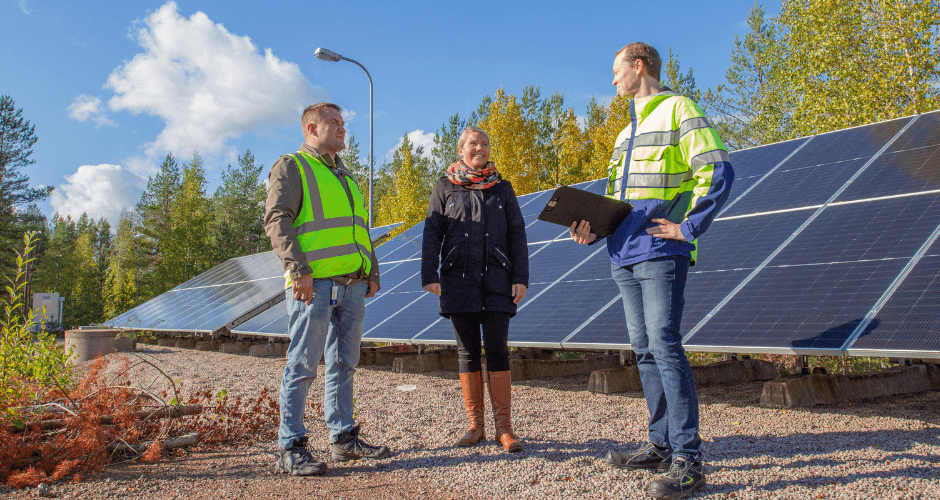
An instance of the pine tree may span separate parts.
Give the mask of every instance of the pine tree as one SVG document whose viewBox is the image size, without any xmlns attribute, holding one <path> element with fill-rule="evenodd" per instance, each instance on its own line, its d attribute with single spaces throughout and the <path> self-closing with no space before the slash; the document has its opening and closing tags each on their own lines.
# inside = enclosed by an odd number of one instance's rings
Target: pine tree
<svg viewBox="0 0 940 500">
<path fill-rule="evenodd" d="M 457 152 L 459 136 L 467 126 L 467 122 L 459 117 L 459 113 L 450 116 L 449 120 L 441 125 L 436 134 L 434 140 L 434 146 L 431 152 L 431 167 L 430 177 L 435 180 L 446 175 L 447 168 L 454 163 L 460 160 L 460 156 Z"/>
<path fill-rule="evenodd" d="M 142 264 L 139 287 L 142 300 L 148 300 L 166 290 L 165 285 L 156 270 L 164 258 L 168 238 L 172 227 L 171 208 L 175 199 L 181 188 L 181 174 L 176 160 L 171 154 L 167 154 L 157 174 L 149 179 L 147 185 L 135 210 L 138 223 L 134 226 L 138 233 L 138 247 L 142 260 Z"/>
<path fill-rule="evenodd" d="M 126 210 L 121 214 L 109 257 L 105 286 L 103 292 L 103 313 L 106 318 L 113 318 L 138 305 L 139 301 L 138 285 L 141 263 L 135 235 L 133 212 Z"/>
<path fill-rule="evenodd" d="M 162 259 L 155 265 L 152 279 L 154 293 L 162 293 L 178 285 L 208 269 L 214 262 L 212 255 L 210 239 L 211 229 L 211 202 L 205 195 L 206 181 L 202 158 L 195 150 L 191 160 L 184 164 L 181 183 L 177 194 L 172 201 L 169 212 L 170 218 L 170 228 L 160 246 L 163 250 Z"/>
<path fill-rule="evenodd" d="M 255 158 L 249 149 L 238 157 L 239 169 L 228 165 L 222 175 L 222 185 L 217 189 L 212 201 L 213 248 L 215 253 L 213 264 L 233 258 L 262 252 L 270 249 L 270 241 L 264 234 L 263 224 L 266 190 L 261 176 L 263 165 L 255 166 Z"/>
<path fill-rule="evenodd" d="M 14 100 L 9 95 L 2 95 L 0 99 L 0 250 L 0 271 L 6 272 L 12 269 L 15 256 L 12 249 L 19 246 L 16 242 L 21 241 L 25 228 L 19 208 L 47 198 L 52 192 L 53 187 L 33 188 L 29 187 L 29 178 L 21 171 L 36 162 L 31 157 L 33 152 L 32 148 L 39 139 L 35 134 L 35 127 L 22 117 L 22 109 L 16 109 Z"/>
<path fill-rule="evenodd" d="M 668 55 L 665 67 L 665 78 L 662 83 L 674 91 L 693 100 L 697 103 L 701 100 L 702 94 L 697 88 L 692 68 L 686 73 L 681 73 L 681 65 L 677 56 L 673 54 L 671 46 L 668 50 Z"/>
</svg>

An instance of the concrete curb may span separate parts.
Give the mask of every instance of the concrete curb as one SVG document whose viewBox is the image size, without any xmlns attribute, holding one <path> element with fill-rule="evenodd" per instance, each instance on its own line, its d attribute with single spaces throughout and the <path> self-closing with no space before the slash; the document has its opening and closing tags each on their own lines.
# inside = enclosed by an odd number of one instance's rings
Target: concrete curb
<svg viewBox="0 0 940 500">
<path fill-rule="evenodd" d="M 931 390 L 940 390 L 940 367 L 932 364 L 903 367 L 895 367 L 873 374 L 851 375 L 818 374 L 799 376 L 789 376 L 765 383 L 760 403 L 768 406 L 787 407 L 809 407 L 817 405 L 826 405 L 871 398 L 913 393 Z"/>
<path fill-rule="evenodd" d="M 281 342 L 268 342 L 255 345 L 249 348 L 248 353 L 250 356 L 257 357 L 283 357 L 286 355 L 289 343 Z"/>
<path fill-rule="evenodd" d="M 724 361 L 702 366 L 692 366 L 693 376 L 697 387 L 725 384 L 731 384 L 743 381 L 761 381 L 774 379 L 778 376 L 772 362 L 755 359 L 738 360 Z M 642 387 L 637 366 L 633 365 L 625 367 L 619 366 L 615 368 L 592 371 L 587 390 L 593 392 L 600 392 L 606 394 L 631 391 L 641 391 Z"/>
</svg>

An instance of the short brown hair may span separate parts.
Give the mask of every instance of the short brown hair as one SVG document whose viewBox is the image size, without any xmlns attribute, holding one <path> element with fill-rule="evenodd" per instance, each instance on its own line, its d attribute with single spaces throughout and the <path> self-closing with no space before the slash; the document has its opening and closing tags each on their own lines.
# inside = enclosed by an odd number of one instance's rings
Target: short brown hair
<svg viewBox="0 0 940 500">
<path fill-rule="evenodd" d="M 488 134 L 482 129 L 477 127 L 469 126 L 463 130 L 458 139 L 457 143 L 457 147 L 461 149 L 466 142 L 470 133 L 481 133 L 489 140 Z"/>
<path fill-rule="evenodd" d="M 325 108 L 330 108 L 342 113 L 341 109 L 337 104 L 322 102 L 311 105 L 305 108 L 302 114 L 302 128 L 306 130 L 307 125 L 317 119 L 322 118 Z"/>
<path fill-rule="evenodd" d="M 650 45 L 642 42 L 633 42 L 618 50 L 615 57 L 623 57 L 625 62 L 631 62 L 638 59 L 643 61 L 648 75 L 659 81 L 661 80 L 660 76 L 662 64 L 661 58 L 657 50 Z"/>
</svg>

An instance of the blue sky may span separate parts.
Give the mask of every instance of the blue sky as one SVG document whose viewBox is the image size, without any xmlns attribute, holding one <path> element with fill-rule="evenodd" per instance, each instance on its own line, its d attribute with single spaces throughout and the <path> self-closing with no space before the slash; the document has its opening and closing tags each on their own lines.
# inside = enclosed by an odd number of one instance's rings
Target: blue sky
<svg viewBox="0 0 940 500">
<path fill-rule="evenodd" d="M 377 167 L 407 132 L 417 144 L 430 144 L 434 133 L 454 112 L 466 117 L 501 86 L 518 96 L 525 85 L 536 84 L 545 97 L 556 91 L 563 93 L 566 105 L 582 116 L 592 95 L 603 102 L 614 95 L 610 70 L 614 52 L 630 41 L 647 41 L 665 54 L 671 46 L 686 71 L 691 67 L 701 89 L 723 83 L 736 33 L 743 37 L 752 0 L 648 2 L 440 2 L 344 2 L 142 1 L 53 2 L 42 0 L 4 0 L 0 8 L 0 44 L 3 56 L 0 93 L 10 95 L 36 129 L 35 164 L 26 171 L 33 185 L 55 185 L 53 198 L 41 206 L 46 214 L 107 216 L 114 224 L 122 208 L 132 206 L 168 151 L 185 161 L 197 147 L 205 160 L 210 195 L 219 185 L 222 170 L 248 147 L 267 168 L 282 154 L 294 151 L 302 141 L 298 113 L 307 104 L 329 99 L 347 110 L 347 135 L 354 134 L 365 156 L 368 150 L 369 118 L 368 82 L 360 67 L 348 62 L 326 63 L 312 57 L 320 45 L 364 64 L 375 84 L 375 154 Z M 768 18 L 779 13 L 780 0 L 765 2 Z"/>
</svg>

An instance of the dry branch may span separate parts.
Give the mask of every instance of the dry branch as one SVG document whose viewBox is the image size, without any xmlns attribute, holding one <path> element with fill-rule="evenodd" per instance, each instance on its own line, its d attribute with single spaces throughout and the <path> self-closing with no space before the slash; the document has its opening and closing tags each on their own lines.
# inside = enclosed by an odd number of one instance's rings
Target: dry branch
<svg viewBox="0 0 940 500">
<path fill-rule="evenodd" d="M 152 446 L 155 441 L 134 444 L 130 444 L 123 441 L 115 441 L 107 446 L 109 453 L 120 452 L 129 452 L 138 454 L 142 454 Z M 171 449 L 180 448 L 193 445 L 199 443 L 199 434 L 193 433 L 174 438 L 169 438 L 162 441 L 163 449 Z"/>
<path fill-rule="evenodd" d="M 200 414 L 203 410 L 203 406 L 199 405 L 185 405 L 183 406 L 170 406 L 154 410 L 144 410 L 132 413 L 132 415 L 135 419 L 148 420 L 152 418 L 160 419 L 165 418 L 177 418 L 183 416 Z M 35 426 L 44 431 L 57 429 L 67 426 L 72 419 L 51 419 L 32 424 L 29 426 Z M 99 417 L 98 422 L 101 425 L 111 425 L 120 416 L 116 415 L 108 415 Z"/>
</svg>

